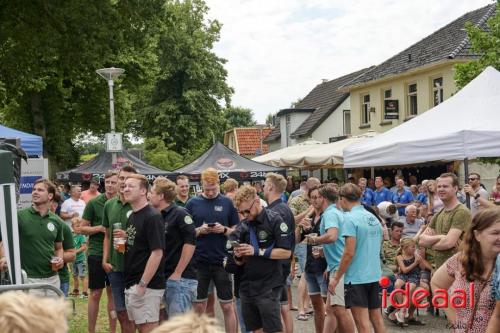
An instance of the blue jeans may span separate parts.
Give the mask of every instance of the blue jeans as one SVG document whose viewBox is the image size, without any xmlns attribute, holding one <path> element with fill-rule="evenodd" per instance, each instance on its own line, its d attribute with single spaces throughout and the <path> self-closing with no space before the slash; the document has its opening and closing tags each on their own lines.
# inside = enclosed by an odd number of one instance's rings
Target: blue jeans
<svg viewBox="0 0 500 333">
<path fill-rule="evenodd" d="M 319 295 L 319 294 L 323 297 L 327 297 L 327 293 L 328 291 L 327 287 L 327 282 L 324 278 L 324 277 L 323 273 L 315 273 L 317 274 L 309 273 L 305 273 L 305 276 L 308 288 L 308 294 L 311 295 Z"/>
<path fill-rule="evenodd" d="M 306 261 L 307 255 L 307 244 L 303 243 L 297 243 L 294 251 L 294 255 L 298 258 L 297 259 L 299 266 L 299 275 L 303 274 L 305 270 Z"/>
<path fill-rule="evenodd" d="M 182 314 L 188 312 L 192 307 L 192 303 L 196 300 L 197 294 L 197 289 L 198 281 L 194 279 L 189 279 L 181 278 L 179 281 L 167 279 L 166 284 L 165 294 L 166 310 L 169 318 L 178 314 Z"/>
<path fill-rule="evenodd" d="M 63 293 L 66 296 L 64 297 L 68 297 L 69 287 L 69 282 L 61 282 L 60 285 L 60 289 Z"/>
<path fill-rule="evenodd" d="M 111 285 L 112 295 L 116 313 L 117 312 L 126 311 L 125 300 L 125 289 L 124 276 L 123 272 L 108 272 L 108 278 Z"/>
</svg>

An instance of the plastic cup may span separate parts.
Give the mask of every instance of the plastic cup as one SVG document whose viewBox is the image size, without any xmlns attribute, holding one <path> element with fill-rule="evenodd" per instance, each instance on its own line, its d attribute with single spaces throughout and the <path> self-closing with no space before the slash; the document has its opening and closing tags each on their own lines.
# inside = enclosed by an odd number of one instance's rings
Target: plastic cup
<svg viewBox="0 0 500 333">
<path fill-rule="evenodd" d="M 120 223 L 114 223 L 113 226 L 113 230 L 121 230 L 122 228 L 122 224 Z"/>
<path fill-rule="evenodd" d="M 56 271 L 58 270 L 57 266 L 59 262 L 59 257 L 53 256 L 51 259 L 50 264 L 51 262 L 51 267 L 52 271 Z"/>
<path fill-rule="evenodd" d="M 117 251 L 120 253 L 124 253 L 125 251 L 125 246 L 126 240 L 123 238 L 118 238 L 116 241 L 117 247 Z"/>
</svg>

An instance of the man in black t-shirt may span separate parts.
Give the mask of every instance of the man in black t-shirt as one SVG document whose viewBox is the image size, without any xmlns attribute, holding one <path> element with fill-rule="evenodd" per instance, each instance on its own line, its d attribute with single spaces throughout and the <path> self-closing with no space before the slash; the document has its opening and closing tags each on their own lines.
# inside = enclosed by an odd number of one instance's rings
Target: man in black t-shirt
<svg viewBox="0 0 500 333">
<path fill-rule="evenodd" d="M 294 236 L 295 224 L 294 217 L 292 212 L 288 205 L 282 201 L 282 197 L 287 185 L 287 181 L 282 175 L 274 173 L 267 173 L 264 185 L 264 196 L 268 203 L 267 209 L 278 213 L 286 224 L 288 228 L 288 237 L 291 243 L 292 254 L 295 247 L 295 234 Z M 293 333 L 293 319 L 290 312 L 290 306 L 288 297 L 291 281 L 290 277 L 291 265 L 291 257 L 281 261 L 282 269 L 283 286 L 280 299 L 281 307 L 281 313 L 285 327 L 284 328 L 284 332 L 289 333 Z"/>
<path fill-rule="evenodd" d="M 163 177 L 157 177 L 154 182 L 151 191 L 150 203 L 162 215 L 164 224 L 165 246 L 166 249 L 164 257 L 165 261 L 165 276 L 166 280 L 165 299 L 167 313 L 170 319 L 173 315 L 185 313 L 192 308 L 192 304 L 196 299 L 198 281 L 197 280 L 196 270 L 192 258 L 195 250 L 196 232 L 193 220 L 184 208 L 177 206 L 174 202 L 176 195 L 176 184 L 169 180 Z"/>
<path fill-rule="evenodd" d="M 125 301 L 129 318 L 134 321 L 140 332 L 149 332 L 158 326 L 160 305 L 164 292 L 165 285 L 164 274 L 163 253 L 165 248 L 164 227 L 161 215 L 154 210 L 147 202 L 148 182 L 146 177 L 141 175 L 131 175 L 125 180 L 124 198 L 131 206 L 133 211 L 129 218 L 126 234 L 127 242 L 124 261 Z"/>
<path fill-rule="evenodd" d="M 245 219 L 236 228 L 235 233 L 239 236 L 238 243 L 233 243 L 235 263 L 242 266 L 242 271 L 240 287 L 240 294 L 243 318 L 248 331 L 278 332 L 282 332 L 282 326 L 280 312 L 280 297 L 283 284 L 282 277 L 282 265 L 280 260 L 290 259 L 291 253 L 291 243 L 288 227 L 279 214 L 263 208 L 255 189 L 251 186 L 245 185 L 238 190 L 235 197 L 235 203 L 240 213 Z"/>
</svg>

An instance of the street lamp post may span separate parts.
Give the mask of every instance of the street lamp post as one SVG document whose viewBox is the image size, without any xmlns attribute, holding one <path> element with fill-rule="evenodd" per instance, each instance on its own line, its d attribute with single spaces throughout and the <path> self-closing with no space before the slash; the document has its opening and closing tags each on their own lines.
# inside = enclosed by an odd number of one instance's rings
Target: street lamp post
<svg viewBox="0 0 500 333">
<path fill-rule="evenodd" d="M 114 80 L 126 71 L 124 69 L 111 67 L 112 68 L 105 68 L 96 70 L 96 73 L 108 81 L 109 91 L 110 115 L 110 120 L 111 134 L 115 134 L 115 129 L 114 106 L 114 96 L 113 92 Z M 114 168 L 116 164 L 116 153 L 114 150 L 112 153 L 112 164 Z"/>
</svg>

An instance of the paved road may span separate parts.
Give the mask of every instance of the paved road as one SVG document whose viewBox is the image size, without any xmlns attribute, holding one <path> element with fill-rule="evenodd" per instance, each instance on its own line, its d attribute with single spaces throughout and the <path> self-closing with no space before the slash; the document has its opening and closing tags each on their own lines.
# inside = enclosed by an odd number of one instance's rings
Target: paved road
<svg viewBox="0 0 500 333">
<path fill-rule="evenodd" d="M 387 320 L 383 319 L 388 333 L 415 332 L 424 333 L 439 332 L 446 333 L 452 331 L 446 328 L 446 320 L 442 317 L 436 317 L 429 314 L 424 310 L 420 310 L 419 315 L 420 320 L 425 323 L 425 326 L 410 326 L 403 328 L 398 327 Z M 315 333 L 314 326 L 314 319 L 311 315 L 307 321 L 299 321 L 295 319 L 298 313 L 292 310 L 292 314 L 294 317 L 294 332 L 301 333 Z M 220 308 L 217 304 L 216 307 L 216 316 L 221 324 L 223 323 Z M 297 289 L 297 280 L 295 280 L 292 289 L 295 298 L 295 296 Z"/>
</svg>

